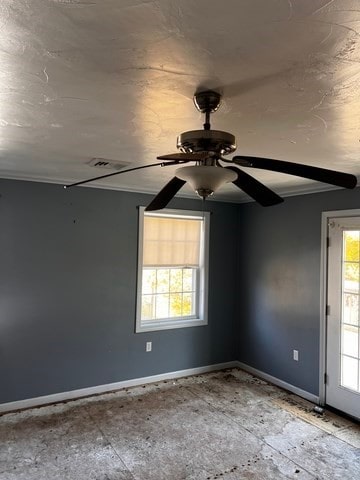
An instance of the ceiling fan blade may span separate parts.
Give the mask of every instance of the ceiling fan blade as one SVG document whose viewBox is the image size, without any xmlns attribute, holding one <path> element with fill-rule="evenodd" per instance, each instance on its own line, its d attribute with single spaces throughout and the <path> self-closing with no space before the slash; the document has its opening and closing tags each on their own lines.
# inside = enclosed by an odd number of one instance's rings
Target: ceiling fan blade
<svg viewBox="0 0 360 480">
<path fill-rule="evenodd" d="M 177 153 L 159 156 L 158 155 L 157 159 L 162 160 L 167 160 L 186 161 L 200 161 L 205 159 L 209 157 L 209 153 L 205 152 L 198 152 L 200 153 L 193 152 L 195 153 Z"/>
<path fill-rule="evenodd" d="M 232 159 L 235 164 L 245 167 L 249 167 L 273 171 L 310 179 L 350 189 L 356 188 L 357 178 L 353 175 L 341 172 L 321 168 L 312 166 L 277 160 L 265 158 L 245 156 L 236 156 Z"/>
<path fill-rule="evenodd" d="M 145 209 L 145 211 L 150 211 L 159 210 L 165 208 L 170 201 L 185 184 L 187 182 L 176 177 L 173 177 L 162 189 Z"/>
<path fill-rule="evenodd" d="M 162 166 L 160 167 L 171 165 L 176 165 L 184 162 L 178 162 L 180 161 L 174 159 L 172 162 L 169 162 L 165 164 L 163 162 L 159 162 L 151 164 L 135 167 L 122 170 L 108 174 L 91 178 L 89 179 L 73 183 L 68 185 L 64 185 L 64 189 L 66 189 L 77 186 L 81 185 L 101 179 L 102 179 L 129 172 L 147 168 L 157 166 Z"/>
<path fill-rule="evenodd" d="M 235 181 L 231 182 L 246 193 L 262 206 L 270 206 L 281 203 L 285 200 L 253 177 L 236 167 L 229 166 L 227 167 L 223 167 L 234 171 L 239 176 Z"/>
</svg>

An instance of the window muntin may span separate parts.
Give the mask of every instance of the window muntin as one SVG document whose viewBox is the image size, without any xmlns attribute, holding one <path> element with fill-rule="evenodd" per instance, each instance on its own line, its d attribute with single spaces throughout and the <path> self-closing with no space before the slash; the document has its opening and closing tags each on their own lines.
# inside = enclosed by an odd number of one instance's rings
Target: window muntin
<svg viewBox="0 0 360 480">
<path fill-rule="evenodd" d="M 160 213 L 154 212 L 146 213 L 141 206 L 139 216 L 139 242 L 136 332 L 207 324 L 207 272 L 209 213 L 205 213 L 173 210 L 165 209 Z"/>
</svg>

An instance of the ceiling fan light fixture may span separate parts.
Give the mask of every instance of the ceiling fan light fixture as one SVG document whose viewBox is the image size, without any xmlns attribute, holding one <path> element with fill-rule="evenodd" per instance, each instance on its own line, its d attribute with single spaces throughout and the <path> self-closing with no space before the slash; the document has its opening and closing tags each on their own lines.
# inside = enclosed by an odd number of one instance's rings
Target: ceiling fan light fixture
<svg viewBox="0 0 360 480">
<path fill-rule="evenodd" d="M 221 167 L 201 165 L 182 167 L 176 170 L 176 177 L 189 183 L 197 194 L 201 197 L 205 198 L 211 195 L 224 184 L 227 183 L 232 182 L 237 179 L 237 174 L 233 171 L 225 169 Z"/>
</svg>

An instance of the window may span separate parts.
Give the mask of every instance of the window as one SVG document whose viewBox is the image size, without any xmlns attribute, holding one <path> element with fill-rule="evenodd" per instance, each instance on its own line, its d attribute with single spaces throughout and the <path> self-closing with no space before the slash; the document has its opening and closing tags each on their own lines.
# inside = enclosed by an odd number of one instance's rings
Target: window
<svg viewBox="0 0 360 480">
<path fill-rule="evenodd" d="M 208 259 L 209 213 L 166 209 L 159 212 L 146 212 L 142 206 L 139 210 L 138 286 L 137 296 L 136 332 L 203 325 L 207 324 L 207 269 Z"/>
</svg>

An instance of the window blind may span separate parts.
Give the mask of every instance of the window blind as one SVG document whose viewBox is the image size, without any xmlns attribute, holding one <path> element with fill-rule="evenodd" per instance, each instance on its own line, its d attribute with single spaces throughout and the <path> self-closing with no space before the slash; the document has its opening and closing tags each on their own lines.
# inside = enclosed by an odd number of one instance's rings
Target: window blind
<svg viewBox="0 0 360 480">
<path fill-rule="evenodd" d="M 187 266 L 192 267 L 199 267 L 200 253 L 201 219 L 187 219 L 171 217 L 149 216 L 144 216 L 144 231 L 143 254 L 143 266 L 148 267 L 174 266 L 181 267 Z"/>
</svg>

